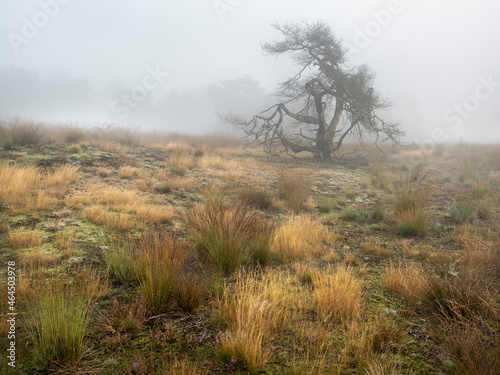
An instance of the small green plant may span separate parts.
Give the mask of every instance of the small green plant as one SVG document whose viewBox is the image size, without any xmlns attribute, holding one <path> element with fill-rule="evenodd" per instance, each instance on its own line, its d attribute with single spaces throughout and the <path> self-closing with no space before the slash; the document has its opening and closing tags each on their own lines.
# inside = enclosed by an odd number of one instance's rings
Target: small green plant
<svg viewBox="0 0 500 375">
<path fill-rule="evenodd" d="M 308 185 L 304 176 L 299 174 L 294 174 L 282 172 L 278 179 L 278 195 L 281 199 L 285 200 L 289 208 L 293 210 L 298 213 L 302 208 L 307 197 L 308 193 Z"/>
<path fill-rule="evenodd" d="M 425 236 L 428 230 L 429 218 L 426 211 L 426 207 L 433 187 L 427 182 L 428 178 L 428 174 L 424 172 L 420 166 L 417 166 L 412 169 L 400 174 L 399 182 L 395 186 L 395 192 L 394 207 L 397 224 L 397 228 L 400 234 L 406 237 L 421 236 Z"/>
<path fill-rule="evenodd" d="M 32 325 L 28 328 L 33 344 L 33 364 L 36 369 L 42 370 L 53 364 L 58 365 L 68 363 L 74 364 L 79 362 L 83 351 L 83 343 L 90 313 L 92 309 L 92 301 L 98 292 L 101 281 L 96 273 L 87 270 L 79 271 L 79 275 L 73 276 L 67 269 L 48 278 L 42 277 L 34 287 L 37 288 L 35 301 L 31 311 Z"/>
<path fill-rule="evenodd" d="M 75 144 L 74 144 L 70 146 L 69 145 L 68 152 L 71 154 L 80 154 L 82 153 L 82 149 L 79 145 Z"/>
<path fill-rule="evenodd" d="M 164 184 L 160 186 L 156 189 L 162 194 L 168 194 L 172 192 L 172 187 L 168 184 Z"/>
<path fill-rule="evenodd" d="M 483 184 L 476 182 L 471 185 L 470 189 L 470 193 L 473 199 L 478 200 L 484 199 L 488 197 L 490 193 L 490 188 L 487 184 Z"/>
<path fill-rule="evenodd" d="M 349 200 L 351 200 L 355 198 L 355 194 L 352 190 L 348 189 L 345 189 L 344 192 L 345 197 Z"/>
<path fill-rule="evenodd" d="M 32 120 L 16 118 L 8 124 L 9 126 L 9 131 L 13 144 L 16 145 L 22 146 L 40 144 L 42 141 L 45 129 L 45 127 L 42 123 Z"/>
<path fill-rule="evenodd" d="M 450 210 L 449 213 L 450 218 L 454 224 L 459 224 L 457 225 L 468 223 L 472 223 L 476 221 L 477 217 L 477 212 L 471 204 L 467 202 L 462 202 L 457 205 Z"/>
<path fill-rule="evenodd" d="M 381 222 L 384 220 L 384 216 L 385 216 L 383 208 L 379 205 L 376 205 L 373 209 L 371 213 L 371 219 L 375 222 Z"/>
<path fill-rule="evenodd" d="M 146 320 L 146 311 L 142 305 L 137 302 L 130 304 L 121 303 L 115 298 L 110 312 L 106 314 L 101 313 L 98 320 L 103 330 L 114 334 L 118 333 L 136 333 L 141 330 Z"/>
<path fill-rule="evenodd" d="M 331 200 L 325 199 L 326 200 L 322 200 L 318 205 L 318 208 L 321 213 L 329 213 L 331 212 L 333 208 L 333 204 Z"/>
<path fill-rule="evenodd" d="M 198 256 L 202 262 L 214 265 L 216 269 L 226 274 L 232 274 L 240 264 L 243 256 L 248 250 L 248 246 L 252 244 L 257 235 L 262 228 L 262 223 L 260 215 L 242 202 L 232 205 L 226 204 L 220 196 L 214 196 L 207 199 L 205 203 L 197 206 L 188 213 L 188 220 L 196 238 Z"/>
<path fill-rule="evenodd" d="M 194 313 L 200 306 L 208 292 L 205 281 L 199 276 L 193 273 L 180 276 L 173 291 L 173 297 L 180 309 L 186 313 Z"/>
<path fill-rule="evenodd" d="M 12 139 L 9 138 L 5 140 L 3 144 L 3 148 L 5 151 L 9 151 L 13 149 L 14 148 L 14 144 L 12 140 Z"/>
<path fill-rule="evenodd" d="M 102 247 L 104 259 L 108 267 L 109 272 L 124 284 L 130 284 L 136 282 L 137 278 L 132 265 L 134 257 L 134 247 L 133 238 L 108 234 L 106 241 L 106 245 Z"/>
<path fill-rule="evenodd" d="M 269 224 L 263 223 L 260 230 L 258 230 L 256 237 L 251 240 L 248 251 L 251 259 L 255 263 L 261 266 L 266 266 L 270 262 L 271 256 L 271 242 L 273 229 Z"/>
<path fill-rule="evenodd" d="M 175 175 L 182 177 L 186 175 L 187 171 L 187 168 L 183 166 L 175 165 L 170 165 L 170 172 Z"/>
<path fill-rule="evenodd" d="M 342 219 L 349 221 L 357 221 L 359 217 L 359 214 L 358 210 L 354 207 L 347 207 L 343 212 L 341 216 Z"/>
<path fill-rule="evenodd" d="M 147 310 L 154 314 L 158 314 L 163 312 L 167 309 L 174 286 L 187 254 L 187 245 L 176 240 L 176 238 L 164 232 L 159 228 L 154 232 L 143 234 L 135 243 L 135 256 L 132 265 L 137 278 L 141 295 L 145 306 Z"/>
<path fill-rule="evenodd" d="M 254 207 L 258 209 L 263 210 L 269 209 L 272 205 L 272 197 L 269 191 L 264 188 L 248 187 L 239 192 L 239 198 L 244 202 L 250 206 Z"/>
<path fill-rule="evenodd" d="M 341 197 L 339 198 L 337 198 L 336 202 L 339 206 L 343 206 L 342 207 L 346 205 L 346 203 L 347 203 L 345 198 Z"/>
</svg>

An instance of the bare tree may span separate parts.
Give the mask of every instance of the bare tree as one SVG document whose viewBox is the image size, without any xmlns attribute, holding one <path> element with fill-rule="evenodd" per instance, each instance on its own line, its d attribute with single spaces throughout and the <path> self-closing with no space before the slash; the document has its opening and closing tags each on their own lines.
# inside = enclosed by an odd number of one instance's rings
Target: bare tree
<svg viewBox="0 0 500 375">
<path fill-rule="evenodd" d="M 263 44 L 263 49 L 270 55 L 290 54 L 293 60 L 299 67 L 299 71 L 291 78 L 280 84 L 275 95 L 281 102 L 256 115 L 249 121 L 240 115 L 231 112 L 219 115 L 223 121 L 240 126 L 255 145 L 262 146 L 267 154 L 278 155 L 284 152 L 291 154 L 307 151 L 312 153 L 316 158 L 329 159 L 335 155 L 348 135 L 354 136 L 362 144 L 364 135 L 369 135 L 375 138 L 375 142 L 389 140 L 397 143 L 403 134 L 397 123 L 387 123 L 377 113 L 391 104 L 375 92 L 372 85 L 374 77 L 367 66 L 351 67 L 346 63 L 346 50 L 335 36 L 328 25 L 321 21 L 312 24 L 305 22 L 301 23 L 273 24 L 274 28 L 282 33 L 283 39 L 273 43 Z"/>
</svg>

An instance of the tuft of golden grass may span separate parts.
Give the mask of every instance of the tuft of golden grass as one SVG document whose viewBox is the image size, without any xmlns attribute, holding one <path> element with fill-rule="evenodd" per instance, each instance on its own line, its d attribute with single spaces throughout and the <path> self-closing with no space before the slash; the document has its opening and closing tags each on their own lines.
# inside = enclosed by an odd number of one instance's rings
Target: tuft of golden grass
<svg viewBox="0 0 500 375">
<path fill-rule="evenodd" d="M 142 178 L 144 177 L 144 173 L 142 169 L 140 168 L 133 167 L 129 166 L 121 166 L 118 172 L 118 176 L 123 179 L 127 179 Z"/>
<path fill-rule="evenodd" d="M 205 155 L 197 159 L 197 164 L 198 168 L 205 169 L 219 169 L 224 170 L 237 171 L 241 169 L 241 165 L 236 161 L 224 159 L 219 156 Z"/>
<path fill-rule="evenodd" d="M 175 215 L 176 211 L 174 207 L 170 206 L 163 206 L 151 204 L 136 204 L 127 208 L 128 212 L 133 213 L 137 216 L 138 220 L 148 224 L 152 224 L 171 223 Z"/>
<path fill-rule="evenodd" d="M 358 277 L 351 268 L 341 268 L 335 269 L 328 267 L 326 271 L 314 275 L 313 282 L 315 289 L 314 293 L 317 305 L 318 314 L 321 321 L 327 324 L 336 323 L 343 323 L 358 319 L 361 315 L 365 304 L 362 280 Z"/>
<path fill-rule="evenodd" d="M 105 167 L 99 167 L 98 166 L 97 171 L 98 176 L 103 177 L 107 177 L 113 173 L 114 172 L 110 169 Z"/>
<path fill-rule="evenodd" d="M 381 257 L 390 257 L 391 255 L 391 251 L 383 246 L 378 240 L 369 240 L 371 241 L 364 242 L 362 245 L 363 251 L 369 254 L 374 254 Z"/>
<path fill-rule="evenodd" d="M 164 148 L 167 152 L 168 151 L 179 154 L 188 154 L 193 152 L 194 151 L 194 147 L 185 142 L 181 141 L 175 141 L 167 144 Z"/>
<path fill-rule="evenodd" d="M 44 250 L 43 247 L 37 247 L 33 248 L 27 249 L 18 253 L 19 259 L 18 263 L 22 267 L 27 267 L 33 269 L 35 269 L 55 263 L 56 257 L 52 254 Z"/>
<path fill-rule="evenodd" d="M 52 365 L 75 364 L 79 362 L 83 351 L 85 334 L 92 306 L 93 295 L 100 289 L 101 280 L 95 271 L 88 270 L 81 270 L 74 276 L 66 269 L 48 278 L 43 275 L 33 286 L 36 290 L 36 297 L 30 310 L 31 324 L 28 328 L 33 344 L 33 365 L 38 369 L 42 370 Z"/>
<path fill-rule="evenodd" d="M 316 255 L 320 255 L 325 252 L 323 248 L 325 245 L 331 248 L 336 245 L 337 236 L 331 232 L 317 220 L 310 217 L 290 217 L 286 223 L 276 229 L 272 246 L 273 252 L 280 258 L 287 261 L 293 260 L 308 259 Z"/>
<path fill-rule="evenodd" d="M 141 236 L 137 241 L 135 245 L 134 258 L 132 262 L 132 267 L 137 277 L 140 292 L 145 306 L 151 313 L 156 314 L 164 313 L 167 308 L 174 286 L 187 254 L 187 244 L 179 242 L 176 238 L 158 229 L 155 233 L 148 233 Z"/>
<path fill-rule="evenodd" d="M 70 229 L 68 230 L 64 230 L 59 233 L 55 242 L 55 243 L 61 252 L 63 256 L 63 258 L 67 258 L 76 255 L 76 251 L 74 247 L 75 238 L 76 230 L 74 229 Z"/>
<path fill-rule="evenodd" d="M 395 215 L 399 232 L 405 237 L 420 236 L 426 236 L 429 223 L 429 217 L 426 211 L 426 207 L 428 203 L 430 195 L 432 191 L 432 186 L 427 182 L 428 178 L 428 173 L 424 172 L 421 167 L 416 166 L 410 172 L 409 170 L 404 174 L 400 174 L 400 178 L 395 187 L 395 196 L 394 205 Z"/>
<path fill-rule="evenodd" d="M 22 229 L 13 231 L 9 229 L 9 245 L 15 249 L 36 247 L 41 245 L 43 241 L 41 232 L 37 230 L 26 230 Z"/>
<path fill-rule="evenodd" d="M 420 265 L 413 263 L 406 265 L 400 263 L 396 265 L 392 263 L 385 269 L 383 276 L 383 281 L 386 288 L 390 291 L 401 295 L 411 305 L 416 305 L 422 302 L 427 296 L 430 286 L 429 274 Z"/>
<path fill-rule="evenodd" d="M 184 274 L 179 277 L 173 291 L 173 296 L 177 304 L 183 312 L 192 314 L 199 308 L 208 292 L 205 280 L 194 273 L 187 274 Z"/>
<path fill-rule="evenodd" d="M 291 275 L 273 272 L 264 275 L 250 274 L 245 277 L 242 273 L 238 274 L 238 279 L 232 293 L 226 293 L 220 298 L 216 300 L 216 312 L 221 323 L 229 328 L 222 336 L 218 349 L 218 358 L 225 363 L 235 360 L 237 365 L 245 368 L 250 371 L 257 371 L 262 369 L 270 358 L 270 341 L 272 337 L 272 333 L 284 327 L 288 312 L 297 304 L 296 299 L 297 293 L 291 287 Z"/>
<path fill-rule="evenodd" d="M 10 211 L 16 214 L 22 214 L 50 208 L 54 202 L 53 198 L 49 197 L 44 191 L 40 190 L 41 184 L 41 175 L 37 169 L 33 167 L 13 166 L 5 164 L 0 164 L 0 202 L 6 203 Z"/>
<path fill-rule="evenodd" d="M 297 170 L 293 172 L 283 172 L 279 175 L 277 185 L 278 195 L 281 199 L 285 200 L 289 208 L 298 213 L 303 207 L 308 196 L 309 188 L 306 178 L 303 172 Z M 311 206 L 315 206 L 313 202 Z"/>
<path fill-rule="evenodd" d="M 116 213 L 110 212 L 103 206 L 94 205 L 85 209 L 85 215 L 86 219 L 92 223 L 99 225 L 103 225 L 111 229 L 122 231 L 126 231 L 130 229 L 133 225 L 133 221 L 129 214 L 123 213 Z"/>
<path fill-rule="evenodd" d="M 393 373 L 397 368 L 397 363 L 391 358 L 390 354 L 397 350 L 401 343 L 403 335 L 403 326 L 396 321 L 386 316 L 377 315 L 368 318 L 366 321 L 359 320 L 351 321 L 343 327 L 344 339 L 343 341 L 344 345 L 340 357 L 341 362 L 349 364 L 357 364 L 358 366 L 372 368 L 370 373 L 379 374 Z"/>
<path fill-rule="evenodd" d="M 47 187 L 52 188 L 60 186 L 67 186 L 71 183 L 77 182 L 81 177 L 81 175 L 79 167 L 72 166 L 68 165 L 63 166 L 58 168 L 54 171 L 48 174 L 43 180 L 44 185 Z"/>
<path fill-rule="evenodd" d="M 98 148 L 103 151 L 108 152 L 112 152 L 120 154 L 126 154 L 130 149 L 126 146 L 115 142 L 109 141 L 104 141 L 100 143 L 99 142 Z"/>
<path fill-rule="evenodd" d="M 229 274 L 237 269 L 245 253 L 254 243 L 256 239 L 260 240 L 263 232 L 270 236 L 271 232 L 263 231 L 264 222 L 258 212 L 252 209 L 241 202 L 231 205 L 225 202 L 221 196 L 211 196 L 202 204 L 195 206 L 187 215 L 188 221 L 196 238 L 198 255 L 203 262 L 214 265 L 218 271 Z"/>
</svg>

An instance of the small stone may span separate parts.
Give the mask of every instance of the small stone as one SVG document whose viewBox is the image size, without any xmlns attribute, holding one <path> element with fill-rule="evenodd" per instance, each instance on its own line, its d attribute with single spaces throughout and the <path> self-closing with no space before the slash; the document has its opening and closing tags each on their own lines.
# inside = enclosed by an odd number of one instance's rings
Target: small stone
<svg viewBox="0 0 500 375">
<path fill-rule="evenodd" d="M 385 315 L 392 316 L 397 316 L 398 314 L 398 312 L 396 310 L 388 308 L 384 308 L 384 310 L 383 311 Z"/>
<path fill-rule="evenodd" d="M 84 258 L 82 257 L 72 257 L 67 260 L 67 263 L 71 265 L 72 264 L 77 264 L 82 262 Z"/>
<path fill-rule="evenodd" d="M 363 203 L 364 202 L 362 198 L 358 197 L 355 199 L 355 203 Z"/>
<path fill-rule="evenodd" d="M 113 358 L 109 358 L 102 363 L 104 367 L 113 367 L 118 365 L 119 363 L 119 361 L 117 359 Z"/>
</svg>

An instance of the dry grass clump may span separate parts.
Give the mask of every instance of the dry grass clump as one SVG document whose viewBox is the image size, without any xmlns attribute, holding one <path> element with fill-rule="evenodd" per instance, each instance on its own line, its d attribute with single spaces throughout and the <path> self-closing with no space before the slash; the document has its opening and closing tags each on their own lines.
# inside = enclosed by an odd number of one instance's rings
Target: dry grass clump
<svg viewBox="0 0 500 375">
<path fill-rule="evenodd" d="M 136 241 L 134 252 L 135 257 L 132 263 L 132 267 L 137 277 L 140 291 L 145 308 L 153 314 L 159 314 L 164 312 L 167 308 L 178 276 L 187 255 L 187 245 L 176 240 L 176 238 L 158 229 L 156 232 L 144 234 Z"/>
<path fill-rule="evenodd" d="M 391 255 L 391 251 L 383 246 L 378 240 L 369 240 L 371 241 L 364 242 L 362 245 L 363 251 L 369 254 L 374 254 L 378 256 L 385 257 L 390 257 Z"/>
<path fill-rule="evenodd" d="M 133 213 L 137 216 L 137 219 L 144 223 L 150 224 L 154 224 L 171 223 L 175 215 L 176 211 L 174 207 L 170 206 L 164 206 L 152 204 L 138 204 L 136 205 L 130 206 L 127 208 L 128 212 Z"/>
<path fill-rule="evenodd" d="M 179 276 L 176 284 L 173 290 L 173 297 L 179 307 L 183 312 L 192 314 L 198 309 L 206 296 L 208 292 L 207 286 L 205 281 L 202 277 L 192 272 L 190 273 Z"/>
<path fill-rule="evenodd" d="M 358 366 L 367 368 L 367 373 L 379 375 L 393 374 L 397 374 L 398 367 L 394 360 L 390 360 L 386 355 L 393 352 L 401 346 L 401 341 L 403 337 L 403 326 L 387 316 L 376 315 L 369 318 L 365 321 L 356 320 L 348 323 L 343 330 L 344 336 L 344 345 L 340 357 L 342 363 L 349 364 L 357 364 Z"/>
<path fill-rule="evenodd" d="M 221 322 L 227 325 L 229 329 L 225 333 L 220 340 L 218 351 L 218 358 L 225 363 L 232 363 L 237 367 L 253 372 L 261 370 L 270 359 L 270 341 L 272 337 L 272 333 L 284 325 L 289 310 L 294 304 L 295 293 L 291 290 L 288 276 L 277 273 L 262 275 L 261 281 L 258 275 L 249 275 L 245 278 L 241 273 L 232 293 L 225 293 L 221 300 L 217 300 L 217 313 Z"/>
<path fill-rule="evenodd" d="M 131 304 L 120 304 L 118 300 L 115 298 L 110 311 L 106 314 L 101 313 L 99 317 L 99 324 L 103 330 L 112 334 L 127 333 L 136 333 L 141 330 L 146 320 L 146 311 L 142 305 L 138 302 L 135 302 Z"/>
<path fill-rule="evenodd" d="M 395 216 L 399 233 L 406 237 L 410 236 L 425 236 L 427 233 L 429 219 L 426 208 L 432 189 L 431 185 L 427 184 L 428 174 L 423 172 L 421 167 L 416 167 L 400 176 L 399 182 L 395 185 L 395 199 L 394 204 Z"/>
<path fill-rule="evenodd" d="M 460 256 L 461 261 L 457 264 L 461 269 L 472 270 L 478 274 L 483 275 L 491 280 L 500 279 L 500 242 L 494 233 L 479 227 L 467 225 L 455 227 L 454 234 L 454 240 L 462 249 Z"/>
<path fill-rule="evenodd" d="M 64 230 L 59 233 L 55 242 L 55 243 L 61 252 L 64 258 L 67 258 L 76 255 L 77 251 L 74 247 L 75 243 L 76 229 L 67 229 L 69 230 Z"/>
<path fill-rule="evenodd" d="M 121 209 L 127 206 L 137 205 L 145 202 L 145 200 L 139 191 L 131 189 L 123 189 L 111 187 L 107 187 L 100 184 L 90 183 L 84 187 L 83 192 L 79 192 L 65 198 L 65 205 L 69 208 L 79 208 L 80 205 L 99 204 L 106 206 L 112 209 Z"/>
<path fill-rule="evenodd" d="M 212 264 L 220 271 L 230 275 L 240 265 L 243 255 L 249 251 L 256 239 L 260 239 L 266 224 L 257 212 L 240 202 L 232 205 L 225 203 L 221 196 L 210 197 L 202 204 L 198 205 L 188 212 L 187 218 L 196 238 L 198 255 L 203 262 Z M 270 237 L 271 231 L 263 232 Z"/>
<path fill-rule="evenodd" d="M 134 271 L 133 266 L 133 262 L 136 257 L 135 250 L 136 252 L 135 239 L 130 235 L 124 236 L 113 233 L 107 233 L 106 235 L 105 246 L 102 247 L 103 253 L 103 257 L 108 267 L 108 272 L 124 284 L 130 284 L 137 281 L 137 276 Z"/>
<path fill-rule="evenodd" d="M 500 314 L 497 307 L 490 306 L 490 319 L 486 319 L 482 316 L 478 314 L 464 314 L 463 307 L 455 303 L 450 306 L 452 312 L 451 317 L 442 313 L 440 317 L 440 323 L 438 328 L 436 334 L 442 341 L 442 343 L 450 357 L 451 363 L 451 369 L 453 373 L 461 374 L 480 375 L 487 374 L 496 375 L 500 374 L 500 357 L 497 352 L 500 347 L 500 330 L 491 322 L 500 321 Z"/>
<path fill-rule="evenodd" d="M 62 270 L 62 272 L 48 278 L 43 277 L 33 286 L 36 290 L 36 296 L 30 309 L 31 323 L 28 329 L 33 343 L 32 356 L 32 362 L 36 369 L 44 369 L 51 365 L 74 364 L 80 361 L 83 350 L 83 343 L 89 317 L 92 307 L 92 301 L 100 289 L 101 280 L 95 272 L 87 270 L 79 271 L 79 274 L 72 276 L 68 270 Z"/>
<path fill-rule="evenodd" d="M 125 213 L 117 213 L 109 212 L 105 207 L 97 205 L 93 205 L 85 209 L 85 216 L 88 221 L 95 224 L 99 225 L 103 225 L 111 229 L 122 231 L 127 231 L 132 227 L 134 223 L 130 215 Z"/>
<path fill-rule="evenodd" d="M 122 189 L 114 188 L 107 188 L 101 189 L 97 186 L 90 190 L 93 196 L 97 203 L 109 206 L 114 206 L 131 204 L 135 204 L 143 200 L 142 196 L 137 191 L 131 190 Z"/>
<path fill-rule="evenodd" d="M 142 169 L 140 168 L 133 167 L 127 166 L 121 166 L 118 172 L 118 176 L 123 179 L 127 179 L 142 178 L 144 177 L 144 173 Z"/>
<path fill-rule="evenodd" d="M 188 154 L 193 153 L 194 149 L 194 147 L 183 141 L 175 141 L 167 144 L 164 148 L 167 151 L 169 151 L 175 154 Z"/>
<path fill-rule="evenodd" d="M 70 184 L 75 182 L 79 180 L 81 176 L 79 169 L 79 167 L 65 165 L 58 168 L 52 172 L 48 173 L 42 181 L 43 186 L 45 187 L 47 192 L 52 196 L 58 198 L 62 198 L 68 193 Z"/>
<path fill-rule="evenodd" d="M 19 266 L 28 268 L 35 269 L 55 263 L 56 260 L 56 256 L 50 252 L 48 252 L 42 247 L 33 247 L 17 253 L 19 258 L 18 263 Z"/>
<path fill-rule="evenodd" d="M 258 209 L 262 210 L 266 210 L 272 207 L 273 201 L 272 195 L 266 188 L 260 187 L 249 186 L 241 190 L 238 194 L 240 199 L 247 204 Z"/>
<path fill-rule="evenodd" d="M 99 167 L 98 166 L 97 171 L 98 176 L 103 177 L 107 177 L 113 173 L 114 172 L 110 169 L 105 167 Z"/>
<path fill-rule="evenodd" d="M 0 164 L 0 202 L 4 202 L 13 213 L 21 214 L 48 208 L 53 204 L 53 199 L 46 195 L 46 193 L 40 190 L 41 175 L 37 169 L 33 167 L 12 166 L 5 164 Z"/>
<path fill-rule="evenodd" d="M 342 268 L 334 269 L 330 267 L 324 272 L 314 275 L 313 282 L 315 289 L 314 293 L 316 300 L 319 317 L 322 322 L 327 324 L 347 322 L 356 319 L 360 317 L 364 307 L 364 295 L 362 282 L 355 274 L 351 268 Z"/>
<path fill-rule="evenodd" d="M 126 154 L 130 149 L 126 146 L 122 144 L 110 141 L 104 141 L 98 144 L 98 148 L 102 151 L 115 153 L 122 154 Z"/>
<path fill-rule="evenodd" d="M 286 223 L 276 229 L 272 245 L 273 253 L 285 261 L 307 259 L 313 256 L 322 254 L 324 251 L 323 247 L 327 245 L 332 248 L 336 243 L 337 237 L 334 233 L 329 232 L 327 228 L 321 224 L 318 220 L 306 216 L 302 217 L 290 217 Z"/>
<path fill-rule="evenodd" d="M 43 241 L 41 232 L 37 230 L 28 230 L 24 229 L 18 230 L 13 230 L 15 231 L 9 229 L 9 234 L 8 238 L 10 246 L 15 249 L 36 247 L 41 245 Z"/>
<path fill-rule="evenodd" d="M 308 196 L 309 187 L 305 176 L 296 171 L 294 172 L 283 172 L 279 175 L 277 188 L 278 190 L 278 195 L 281 199 L 285 200 L 289 208 L 297 212 L 301 210 Z"/>
<path fill-rule="evenodd" d="M 40 144 L 43 140 L 46 129 L 43 123 L 37 121 L 26 119 L 22 119 L 17 117 L 13 121 L 9 122 L 8 121 L 9 135 L 14 145 L 24 146 L 29 145 L 33 145 Z"/>
<path fill-rule="evenodd" d="M 48 187 L 53 187 L 63 185 L 67 185 L 74 182 L 78 181 L 81 177 L 80 171 L 79 167 L 67 165 L 58 168 L 54 171 L 48 174 L 43 180 L 44 184 Z"/>
<path fill-rule="evenodd" d="M 400 263 L 397 265 L 391 263 L 384 271 L 383 279 L 385 287 L 390 291 L 400 295 L 407 300 L 410 305 L 415 305 L 419 304 L 426 299 L 429 291 L 430 285 L 429 273 L 423 269 L 423 267 L 417 264 L 413 263 L 406 265 Z"/>
<path fill-rule="evenodd" d="M 185 152 L 177 150 L 170 155 L 168 160 L 171 167 L 174 166 L 181 168 L 190 169 L 194 167 L 195 163 L 192 156 L 191 156 Z"/>
<path fill-rule="evenodd" d="M 205 155 L 197 159 L 198 168 L 205 169 L 215 169 L 228 170 L 235 171 L 241 169 L 241 165 L 236 161 L 230 160 L 225 159 L 218 156 Z"/>
</svg>

